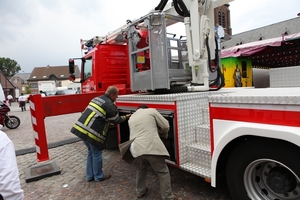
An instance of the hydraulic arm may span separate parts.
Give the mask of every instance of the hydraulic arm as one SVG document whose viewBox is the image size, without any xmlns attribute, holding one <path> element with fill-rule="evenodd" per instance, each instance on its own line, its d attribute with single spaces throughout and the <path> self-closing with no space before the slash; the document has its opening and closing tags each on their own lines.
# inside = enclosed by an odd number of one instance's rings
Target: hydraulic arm
<svg viewBox="0 0 300 200">
<path fill-rule="evenodd" d="M 162 10 L 163 12 L 175 15 L 176 14 L 184 17 L 184 21 L 187 41 L 188 55 L 189 65 L 191 68 L 192 73 L 192 77 L 191 86 L 188 86 L 188 91 L 205 91 L 209 90 L 209 75 L 207 69 L 211 69 L 210 62 L 215 59 L 216 67 L 219 68 L 219 57 L 215 57 L 215 54 L 217 54 L 218 49 L 215 49 L 219 46 L 215 44 L 215 35 L 214 12 L 214 8 L 223 5 L 232 1 L 233 0 L 174 0 L 167 4 L 167 0 L 161 0 L 160 4 L 154 9 L 158 10 Z M 218 73 L 219 79 L 223 78 L 220 71 L 216 73 Z M 219 83 L 221 87 L 223 86 L 222 83 Z"/>
</svg>

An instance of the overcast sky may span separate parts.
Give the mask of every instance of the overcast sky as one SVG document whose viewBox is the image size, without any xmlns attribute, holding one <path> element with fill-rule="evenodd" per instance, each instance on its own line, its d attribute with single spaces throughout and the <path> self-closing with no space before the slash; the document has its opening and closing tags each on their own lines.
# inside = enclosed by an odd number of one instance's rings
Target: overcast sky
<svg viewBox="0 0 300 200">
<path fill-rule="evenodd" d="M 67 65 L 70 57 L 81 57 L 80 42 L 80 38 L 85 39 L 89 39 L 97 35 L 102 36 L 124 25 L 127 19 L 133 20 L 146 14 L 159 4 L 159 0 L 97 0 L 90 0 L 86 1 L 80 0 L 0 0 L 0 57 L 6 57 L 17 61 L 22 70 L 20 72 L 25 72 L 30 73 L 34 67 L 55 66 Z M 300 0 L 253 0 L 249 1 L 243 0 L 235 0 L 230 3 L 231 19 L 231 26 L 234 34 L 250 30 L 297 17 L 300 12 Z"/>
</svg>

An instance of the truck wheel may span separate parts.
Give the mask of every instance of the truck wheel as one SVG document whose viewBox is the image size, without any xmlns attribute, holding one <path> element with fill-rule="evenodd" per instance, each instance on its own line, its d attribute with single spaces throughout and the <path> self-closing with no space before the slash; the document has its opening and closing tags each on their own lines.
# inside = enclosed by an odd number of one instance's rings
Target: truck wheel
<svg viewBox="0 0 300 200">
<path fill-rule="evenodd" d="M 235 200 L 244 200 L 249 199 L 256 200 L 260 199 L 269 200 L 293 200 L 300 199 L 300 152 L 298 148 L 284 142 L 272 140 L 248 140 L 238 146 L 230 156 L 227 165 L 226 172 L 227 184 L 232 197 Z"/>
</svg>

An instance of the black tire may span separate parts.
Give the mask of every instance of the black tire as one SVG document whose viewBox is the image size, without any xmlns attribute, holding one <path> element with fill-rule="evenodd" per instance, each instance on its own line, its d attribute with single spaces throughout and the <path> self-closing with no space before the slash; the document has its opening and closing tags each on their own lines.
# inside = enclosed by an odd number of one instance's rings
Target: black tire
<svg viewBox="0 0 300 200">
<path fill-rule="evenodd" d="M 285 142 L 281 142 L 276 140 L 258 140 L 247 140 L 236 148 L 228 160 L 226 174 L 227 184 L 232 197 L 235 200 L 244 200 L 249 199 L 256 200 L 260 199 L 269 200 L 293 200 L 300 199 L 300 153 L 299 148 Z"/>
<path fill-rule="evenodd" d="M 10 129 L 15 129 L 19 127 L 20 123 L 20 119 L 18 117 L 14 116 L 9 116 L 9 118 L 6 118 L 4 121 L 6 127 Z"/>
</svg>

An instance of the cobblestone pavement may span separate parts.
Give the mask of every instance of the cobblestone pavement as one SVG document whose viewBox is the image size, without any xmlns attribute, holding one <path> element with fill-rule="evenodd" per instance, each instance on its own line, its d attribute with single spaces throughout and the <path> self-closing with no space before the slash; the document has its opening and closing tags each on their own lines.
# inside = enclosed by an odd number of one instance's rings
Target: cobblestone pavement
<svg viewBox="0 0 300 200">
<path fill-rule="evenodd" d="M 85 179 L 85 167 L 87 150 L 82 141 L 64 145 L 54 148 L 49 149 L 50 160 L 42 163 L 37 162 L 36 152 L 17 156 L 17 161 L 20 174 L 21 185 L 25 193 L 25 200 L 45 199 L 46 200 L 75 200 L 79 199 L 98 200 L 129 200 L 136 199 L 135 186 L 135 167 L 124 162 L 120 157 L 118 149 L 108 150 L 103 150 L 104 172 L 112 174 L 111 178 L 102 182 L 87 182 Z M 230 200 L 230 196 L 225 183 L 222 183 L 218 188 L 214 188 L 202 178 L 179 169 L 169 166 L 173 191 L 178 194 L 180 200 Z M 10 130 L 5 127 L 2 129 L 9 137 L 13 141 L 16 150 L 33 147 L 35 147 L 29 107 L 27 103 L 27 111 L 23 112 L 17 107 L 17 103 L 12 103 L 10 114 L 18 116 L 21 120 L 21 126 L 14 130 Z M 54 142 L 76 137 L 69 131 L 76 119 L 79 117 L 80 113 L 49 117 L 45 119 L 46 132 L 48 144 Z M 37 165 L 46 163 L 49 162 L 54 162 L 62 169 L 60 174 L 27 183 L 25 179 L 25 170 Z M 150 168 L 147 175 L 147 185 L 149 189 L 148 193 L 141 199 L 161 199 L 158 178 Z"/>
</svg>

